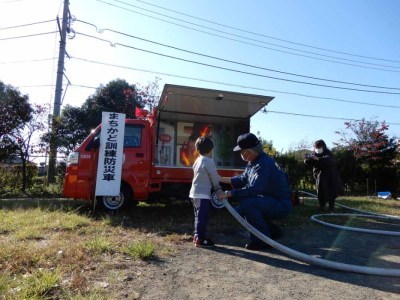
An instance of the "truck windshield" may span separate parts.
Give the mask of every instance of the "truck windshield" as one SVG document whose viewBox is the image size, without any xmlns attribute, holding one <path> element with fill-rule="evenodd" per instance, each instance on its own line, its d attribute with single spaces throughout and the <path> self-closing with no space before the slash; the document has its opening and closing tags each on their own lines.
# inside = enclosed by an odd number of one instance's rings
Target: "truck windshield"
<svg viewBox="0 0 400 300">
<path fill-rule="evenodd" d="M 127 124 L 126 124 L 125 128 L 124 143 L 124 147 L 127 148 L 137 148 L 141 147 L 142 139 L 142 126 L 138 126 Z M 100 146 L 98 142 L 97 146 L 95 140 L 100 138 L 100 131 L 99 130 L 84 150 L 89 151 L 96 149 Z"/>
<path fill-rule="evenodd" d="M 141 147 L 142 135 L 142 126 L 138 126 L 130 125 L 127 124 L 125 128 L 124 145 L 124 147 L 131 148 Z"/>
</svg>

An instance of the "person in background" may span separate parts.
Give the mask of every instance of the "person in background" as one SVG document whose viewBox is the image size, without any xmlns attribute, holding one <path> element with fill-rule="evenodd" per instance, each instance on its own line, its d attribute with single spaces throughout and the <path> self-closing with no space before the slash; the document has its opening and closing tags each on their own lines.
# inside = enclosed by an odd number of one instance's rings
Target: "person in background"
<svg viewBox="0 0 400 300">
<path fill-rule="evenodd" d="M 312 167 L 313 171 L 313 175 L 316 181 L 317 193 L 319 203 L 320 211 L 324 213 L 326 204 L 328 203 L 328 208 L 330 213 L 334 212 L 335 201 L 337 197 L 343 193 L 343 186 L 336 165 L 335 159 L 333 154 L 327 147 L 325 142 L 321 139 L 314 142 L 314 153 L 306 155 L 304 162 L 307 167 Z"/>
<path fill-rule="evenodd" d="M 193 242 L 196 247 L 212 247 L 216 244 L 207 236 L 207 227 L 209 219 L 210 202 L 212 189 L 217 192 L 218 195 L 223 192 L 220 186 L 220 177 L 218 173 L 214 162 L 211 158 L 211 153 L 213 149 L 214 145 L 212 141 L 209 137 L 199 137 L 195 143 L 196 150 L 199 154 L 193 165 L 194 174 L 190 191 L 189 196 L 191 199 L 194 209 L 194 214 L 195 218 L 194 225 L 195 228 Z"/>
<path fill-rule="evenodd" d="M 289 183 L 284 173 L 274 159 L 269 156 L 264 152 L 260 141 L 252 132 L 238 136 L 237 145 L 232 151 L 239 151 L 243 160 L 248 162 L 244 172 L 241 175 L 233 177 L 222 177 L 221 182 L 229 184 L 234 188 L 221 195 L 219 199 L 232 198 L 239 201 L 239 206 L 235 207 L 236 211 L 243 217 L 254 227 L 264 235 L 275 240 L 282 236 L 282 230 L 270 220 L 284 218 L 292 211 L 291 195 Z M 250 242 L 245 245 L 245 248 L 251 250 L 258 250 L 271 247 L 251 233 L 250 235 Z"/>
</svg>

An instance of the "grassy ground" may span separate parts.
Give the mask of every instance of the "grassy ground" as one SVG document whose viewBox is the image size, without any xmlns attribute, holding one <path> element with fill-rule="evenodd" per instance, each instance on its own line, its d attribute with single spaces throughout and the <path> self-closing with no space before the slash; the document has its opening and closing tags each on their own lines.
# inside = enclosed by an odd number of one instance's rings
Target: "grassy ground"
<svg viewBox="0 0 400 300">
<path fill-rule="evenodd" d="M 113 275 L 105 271 L 111 263 L 122 269 L 127 261 L 138 268 L 139 272 L 150 261 L 177 255 L 180 244 L 190 242 L 193 225 L 193 212 L 190 202 L 180 200 L 170 204 L 151 204 L 142 203 L 131 211 L 117 214 L 92 213 L 89 208 L 77 202 L 62 200 L 37 200 L 0 200 L 0 299 L 111 299 L 112 295 L 105 285 L 113 280 Z M 359 209 L 400 216 L 400 201 L 365 198 L 347 198 L 338 200 L 339 203 Z M 306 199 L 304 205 L 296 206 L 290 217 L 278 223 L 290 227 L 309 222 L 309 217 L 317 212 L 316 200 Z M 241 227 L 224 209 L 212 209 L 209 229 L 216 228 L 220 230 L 234 230 Z M 398 229 L 400 220 L 389 225 Z M 340 220 L 336 222 L 349 224 L 349 220 Z M 340 208 L 337 212 L 349 212 Z"/>
</svg>

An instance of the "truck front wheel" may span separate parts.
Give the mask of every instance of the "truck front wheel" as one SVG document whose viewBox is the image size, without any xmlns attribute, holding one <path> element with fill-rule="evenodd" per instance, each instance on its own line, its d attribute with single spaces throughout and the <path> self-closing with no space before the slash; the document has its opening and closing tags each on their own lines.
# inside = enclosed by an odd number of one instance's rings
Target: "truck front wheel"
<svg viewBox="0 0 400 300">
<path fill-rule="evenodd" d="M 114 211 L 123 208 L 128 205 L 126 204 L 131 201 L 132 196 L 132 192 L 130 188 L 130 187 L 125 184 L 121 184 L 121 187 L 119 196 L 100 196 L 97 198 L 100 205 L 104 208 L 108 210 Z"/>
</svg>

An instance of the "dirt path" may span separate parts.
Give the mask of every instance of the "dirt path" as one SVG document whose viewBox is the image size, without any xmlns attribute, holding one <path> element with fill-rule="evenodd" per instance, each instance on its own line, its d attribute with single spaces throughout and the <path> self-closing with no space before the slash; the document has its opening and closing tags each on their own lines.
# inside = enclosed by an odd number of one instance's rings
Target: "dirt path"
<svg viewBox="0 0 400 300">
<path fill-rule="evenodd" d="M 211 249 L 195 248 L 189 240 L 179 244 L 175 255 L 162 260 L 142 263 L 141 268 L 147 270 L 137 273 L 137 267 L 125 269 L 128 280 L 122 280 L 118 285 L 121 291 L 118 297 L 122 299 L 268 299 L 400 299 L 400 277 L 393 277 L 366 275 L 339 271 L 313 266 L 297 261 L 274 249 L 262 251 L 246 251 L 242 246 L 246 241 L 246 234 L 244 230 L 233 229 L 228 231 L 215 231 L 213 236 L 218 246 Z M 369 266 L 400 269 L 400 240 L 396 237 L 346 232 L 311 224 L 301 228 L 289 228 L 280 242 L 287 246 L 311 255 L 341 262 Z"/>
</svg>

